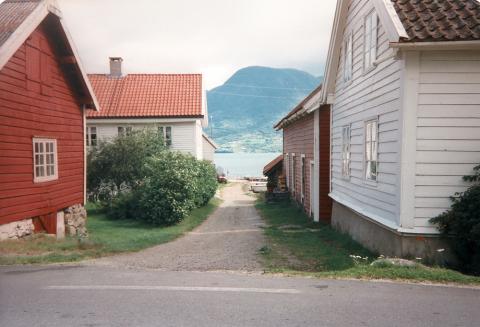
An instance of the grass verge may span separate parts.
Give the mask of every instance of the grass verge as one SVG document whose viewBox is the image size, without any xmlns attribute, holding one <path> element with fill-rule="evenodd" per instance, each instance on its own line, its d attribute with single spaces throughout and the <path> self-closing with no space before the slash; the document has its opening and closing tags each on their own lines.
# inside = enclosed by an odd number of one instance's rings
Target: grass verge
<svg viewBox="0 0 480 327">
<path fill-rule="evenodd" d="M 87 226 L 89 233 L 89 240 L 81 242 L 74 238 L 69 238 L 59 241 L 50 236 L 39 234 L 27 240 L 4 241 L 0 243 L 0 265 L 25 264 L 39 264 L 65 262 L 73 262 L 89 258 L 95 258 L 125 252 L 138 251 L 156 245 L 171 241 L 200 225 L 220 204 L 222 200 L 214 198 L 205 206 L 194 210 L 182 221 L 176 225 L 168 227 L 153 227 L 134 220 L 109 220 L 93 206 L 88 207 L 89 216 L 87 222 Z"/>
<path fill-rule="evenodd" d="M 429 267 L 419 264 L 409 267 L 386 264 L 379 266 L 369 265 L 375 260 L 377 255 L 369 251 L 353 240 L 349 236 L 338 232 L 325 223 L 313 223 L 299 207 L 291 203 L 278 203 L 268 204 L 258 199 L 256 207 L 268 225 L 265 229 L 267 244 L 258 251 L 263 255 L 267 273 L 283 273 L 289 275 L 304 275 L 328 278 L 386 279 L 420 282 L 468 284 L 480 285 L 480 277 L 468 276 L 452 270 L 435 267 Z M 351 254 L 361 258 L 359 259 L 352 258 Z"/>
</svg>

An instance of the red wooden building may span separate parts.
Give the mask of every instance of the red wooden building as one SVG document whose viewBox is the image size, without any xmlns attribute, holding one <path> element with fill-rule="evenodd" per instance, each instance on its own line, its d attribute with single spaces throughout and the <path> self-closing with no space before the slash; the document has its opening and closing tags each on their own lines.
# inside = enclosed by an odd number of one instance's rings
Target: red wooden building
<svg viewBox="0 0 480 327">
<path fill-rule="evenodd" d="M 56 8 L 53 1 L 43 0 L 8 0 L 0 4 L 0 239 L 21 237 L 31 233 L 33 228 L 51 233 L 63 233 L 64 217 L 72 219 L 76 215 L 86 216 L 83 207 L 85 199 L 85 157 L 84 134 L 86 109 L 97 109 L 98 105 L 87 77 L 80 64 L 78 56 L 62 20 L 60 11 Z"/>
<path fill-rule="evenodd" d="M 331 201 L 329 197 L 330 137 L 330 107 L 325 106 L 314 112 L 311 111 L 318 108 L 318 102 L 322 86 L 319 86 L 274 126 L 278 130 L 283 129 L 283 166 L 287 187 L 293 199 L 303 206 L 305 211 L 316 220 L 330 221 L 331 213 Z M 318 147 L 316 159 L 315 147 Z"/>
</svg>

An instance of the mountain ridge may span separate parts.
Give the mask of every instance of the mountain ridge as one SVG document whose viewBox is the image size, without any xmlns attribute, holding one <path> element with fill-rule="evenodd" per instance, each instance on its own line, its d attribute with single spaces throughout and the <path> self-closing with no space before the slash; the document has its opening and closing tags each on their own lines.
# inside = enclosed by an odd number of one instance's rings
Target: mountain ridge
<svg viewBox="0 0 480 327">
<path fill-rule="evenodd" d="M 220 145 L 220 151 L 227 152 L 281 152 L 282 144 L 281 133 L 273 131 L 273 125 L 285 115 L 307 95 L 318 86 L 322 79 L 300 70 L 291 68 L 276 68 L 260 66 L 250 66 L 237 70 L 224 84 L 207 91 L 207 96 L 210 125 L 205 131 Z"/>
</svg>

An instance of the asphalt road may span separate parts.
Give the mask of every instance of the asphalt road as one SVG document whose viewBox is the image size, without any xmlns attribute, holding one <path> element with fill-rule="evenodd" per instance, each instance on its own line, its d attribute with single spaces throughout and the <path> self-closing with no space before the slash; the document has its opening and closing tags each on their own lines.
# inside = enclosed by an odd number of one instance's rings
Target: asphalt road
<svg viewBox="0 0 480 327">
<path fill-rule="evenodd" d="M 480 326 L 480 290 L 444 287 L 357 281 L 345 281 L 279 277 L 263 275 L 258 273 L 210 272 L 180 272 L 83 265 L 85 266 L 0 267 L 0 326 L 180 326 L 401 326 Z"/>
</svg>

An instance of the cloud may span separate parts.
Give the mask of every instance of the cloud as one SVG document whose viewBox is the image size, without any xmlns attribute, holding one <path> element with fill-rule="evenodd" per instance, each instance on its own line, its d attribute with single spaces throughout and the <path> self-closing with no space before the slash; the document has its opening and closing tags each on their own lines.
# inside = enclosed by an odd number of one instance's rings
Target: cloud
<svg viewBox="0 0 480 327">
<path fill-rule="evenodd" d="M 316 75 L 322 75 L 326 56 L 336 1 L 300 0 L 174 0 L 58 0 L 67 25 L 79 50 L 81 58 L 89 73 L 108 72 L 108 56 L 123 56 L 125 73 L 174 73 L 203 72 L 208 89 L 221 84 L 238 69 L 250 65 L 258 65 L 304 69 Z"/>
</svg>

